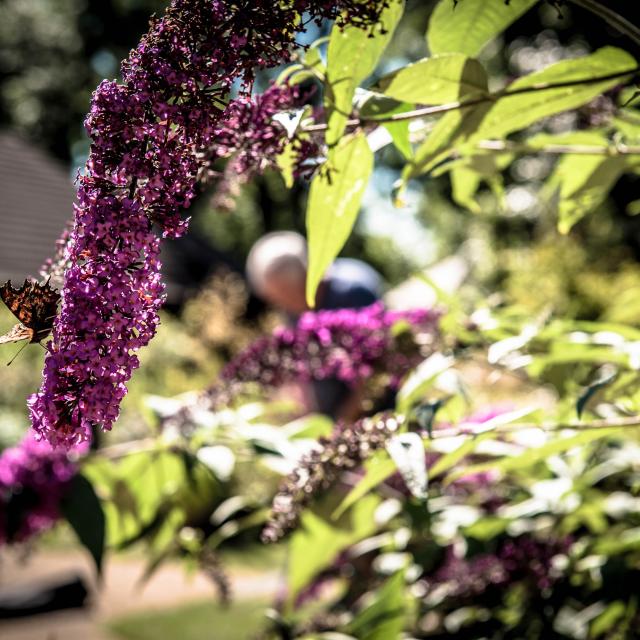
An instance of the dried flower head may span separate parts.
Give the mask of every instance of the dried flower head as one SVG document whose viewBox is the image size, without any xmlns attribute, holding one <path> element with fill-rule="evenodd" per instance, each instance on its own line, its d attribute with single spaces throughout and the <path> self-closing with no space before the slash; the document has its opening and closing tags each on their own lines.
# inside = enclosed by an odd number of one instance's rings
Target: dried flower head
<svg viewBox="0 0 640 640">
<path fill-rule="evenodd" d="M 397 433 L 401 424 L 400 419 L 389 414 L 385 414 L 375 418 L 364 418 L 351 425 L 338 424 L 330 437 L 319 439 L 318 447 L 302 458 L 297 467 L 282 483 L 273 501 L 271 518 L 262 532 L 263 542 L 275 542 L 296 525 L 302 511 L 318 493 L 330 487 L 344 471 L 357 469 L 374 452 L 384 447 L 390 438 Z"/>
</svg>

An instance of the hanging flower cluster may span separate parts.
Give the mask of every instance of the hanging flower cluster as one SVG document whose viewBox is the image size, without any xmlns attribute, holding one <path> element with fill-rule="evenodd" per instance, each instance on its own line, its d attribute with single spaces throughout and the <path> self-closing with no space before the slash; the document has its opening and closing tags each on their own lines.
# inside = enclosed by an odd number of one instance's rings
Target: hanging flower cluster
<svg viewBox="0 0 640 640">
<path fill-rule="evenodd" d="M 17 542 L 23 542 L 53 526 L 61 518 L 60 505 L 68 490 L 71 482 L 77 471 L 77 465 L 66 451 L 53 449 L 49 443 L 36 441 L 30 432 L 18 446 L 4 450 L 0 456 L 0 545 Z"/>
<path fill-rule="evenodd" d="M 364 418 L 351 425 L 338 424 L 329 438 L 320 438 L 318 448 L 302 459 L 294 471 L 285 479 L 273 501 L 271 519 L 262 533 L 263 540 L 269 542 L 277 540 L 288 531 L 294 528 L 302 511 L 319 492 L 327 489 L 346 470 L 357 470 L 372 453 L 386 446 L 390 438 L 397 433 L 404 417 L 385 414 L 378 419 Z M 479 494 L 483 506 L 493 508 L 498 497 L 491 489 L 493 477 L 476 474 L 465 476 L 447 486 L 443 493 L 452 497 L 465 498 L 470 487 L 487 489 Z M 496 408 L 468 417 L 462 424 L 471 426 L 481 424 L 504 412 Z M 410 492 L 400 474 L 395 472 L 384 483 L 400 495 L 409 496 Z M 441 455 L 433 452 L 425 452 L 425 460 L 427 467 L 433 466 Z M 423 435 L 426 439 L 429 435 L 424 431 Z"/>
<path fill-rule="evenodd" d="M 398 432 L 401 423 L 399 419 L 390 415 L 383 415 L 377 418 L 364 418 L 351 425 L 338 424 L 330 437 L 318 439 L 318 447 L 304 457 L 293 472 L 285 479 L 273 500 L 271 516 L 261 535 L 264 542 L 274 542 L 296 526 L 301 512 L 319 492 L 330 487 L 344 471 L 357 469 L 372 453 L 384 447 L 391 437 Z"/>
<path fill-rule="evenodd" d="M 573 542 L 570 537 L 542 539 L 537 539 L 530 535 L 524 535 L 513 538 L 509 538 L 501 543 L 496 553 L 479 554 L 469 558 L 458 557 L 453 547 L 448 547 L 443 564 L 432 574 L 424 577 L 428 599 L 440 600 L 444 598 L 471 598 L 482 594 L 492 586 L 497 587 L 518 582 L 529 582 L 534 589 L 541 591 L 552 587 L 560 576 L 553 563 L 554 558 L 567 553 Z"/>
<path fill-rule="evenodd" d="M 68 447 L 88 438 L 92 424 L 109 430 L 117 417 L 128 379 L 138 364 L 136 352 L 150 341 L 158 325 L 158 311 L 163 301 L 163 286 L 160 280 L 159 239 L 152 225 L 156 223 L 164 236 L 179 236 L 187 225 L 179 213 L 191 203 L 206 150 L 212 148 L 228 94 L 236 81 L 246 93 L 250 90 L 256 68 L 278 65 L 289 60 L 296 33 L 305 28 L 301 16 L 308 12 L 312 19 L 334 18 L 364 27 L 375 23 L 387 2 L 383 0 L 313 0 L 237 2 L 233 0 L 173 0 L 162 19 L 153 19 L 149 31 L 122 66 L 122 83 L 103 81 L 96 90 L 85 126 L 91 141 L 90 155 L 79 181 L 74 228 L 70 234 L 60 316 L 56 320 L 45 364 L 42 389 L 29 400 L 33 428 L 39 436 Z"/>
<path fill-rule="evenodd" d="M 256 383 L 265 388 L 274 388 L 292 381 L 336 379 L 351 385 L 369 378 L 376 373 L 383 373 L 390 378 L 390 386 L 395 387 L 405 374 L 425 357 L 425 351 L 433 349 L 437 334 L 439 314 L 432 310 L 388 311 L 380 302 L 365 308 L 332 310 L 304 313 L 295 327 L 282 327 L 275 330 L 272 335 L 259 339 L 233 359 L 224 369 L 221 375 L 222 384 L 212 390 L 214 394 L 222 386 L 241 386 L 247 383 Z M 396 334 L 393 329 L 400 323 L 407 324 L 407 331 Z"/>
<path fill-rule="evenodd" d="M 318 144 L 286 130 L 286 120 L 295 117 L 293 110 L 301 107 L 305 99 L 299 86 L 272 84 L 265 92 L 251 97 L 243 95 L 230 103 L 215 135 L 215 145 L 211 150 L 210 165 L 218 158 L 230 158 L 217 185 L 212 204 L 216 209 L 231 210 L 242 186 L 254 176 L 275 165 L 278 157 L 289 143 L 291 147 L 292 175 L 296 178 L 306 174 L 305 163 L 309 158 L 318 156 L 320 152 Z"/>
</svg>

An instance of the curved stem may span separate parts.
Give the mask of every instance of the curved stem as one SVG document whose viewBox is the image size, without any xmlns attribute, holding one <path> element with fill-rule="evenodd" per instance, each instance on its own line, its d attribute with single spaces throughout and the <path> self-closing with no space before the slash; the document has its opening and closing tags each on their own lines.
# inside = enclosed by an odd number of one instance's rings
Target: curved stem
<svg viewBox="0 0 640 640">
<path fill-rule="evenodd" d="M 614 146 L 584 145 L 556 144 L 551 144 L 540 147 L 531 146 L 524 143 L 513 143 L 508 141 L 496 140 L 485 140 L 479 142 L 477 146 L 482 150 L 502 152 L 507 152 L 531 154 L 542 153 L 558 155 L 562 154 L 618 156 L 623 155 L 640 155 L 640 145 L 618 145 Z"/>
<path fill-rule="evenodd" d="M 507 88 L 465 101 L 457 101 L 441 105 L 424 107 L 401 113 L 375 118 L 355 118 L 347 121 L 347 126 L 360 126 L 366 124 L 397 122 L 435 115 L 495 101 L 503 97 L 525 94 L 540 91 L 597 83 L 632 75 L 640 71 L 640 67 L 636 66 L 632 69 L 604 75 L 555 83 L 539 83 L 529 86 L 510 90 Z M 325 123 L 304 127 L 305 132 L 314 132 L 325 131 L 328 125 Z"/>
</svg>

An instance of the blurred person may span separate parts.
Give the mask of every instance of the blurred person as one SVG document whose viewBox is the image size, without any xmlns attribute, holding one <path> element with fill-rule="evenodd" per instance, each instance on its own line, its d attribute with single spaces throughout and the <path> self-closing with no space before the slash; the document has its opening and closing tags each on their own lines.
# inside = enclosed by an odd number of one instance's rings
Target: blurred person
<svg viewBox="0 0 640 640">
<path fill-rule="evenodd" d="M 247 258 L 246 271 L 250 286 L 256 294 L 266 302 L 286 313 L 293 319 L 309 309 L 306 302 L 307 248 L 306 240 L 297 232 L 285 231 L 270 233 L 262 237 L 252 247 Z M 382 292 L 382 280 L 379 274 L 370 266 L 359 260 L 347 258 L 337 258 L 329 268 L 317 291 L 315 308 L 319 310 L 330 310 L 344 308 L 360 308 L 370 305 L 380 299 Z"/>
<path fill-rule="evenodd" d="M 303 236 L 291 231 L 268 233 L 255 243 L 249 253 L 246 265 L 246 274 L 250 285 L 255 294 L 269 304 L 287 314 L 290 322 L 294 323 L 302 313 L 309 310 L 306 300 L 307 244 Z M 347 258 L 337 258 L 329 268 L 318 288 L 315 309 L 320 310 L 334 310 L 344 308 L 359 308 L 368 306 L 379 300 L 382 294 L 382 278 L 371 266 L 359 260 Z M 360 410 L 361 395 L 358 389 L 353 390 L 339 380 L 315 381 L 301 389 L 305 410 L 323 413 L 335 419 L 351 420 L 356 418 Z"/>
</svg>

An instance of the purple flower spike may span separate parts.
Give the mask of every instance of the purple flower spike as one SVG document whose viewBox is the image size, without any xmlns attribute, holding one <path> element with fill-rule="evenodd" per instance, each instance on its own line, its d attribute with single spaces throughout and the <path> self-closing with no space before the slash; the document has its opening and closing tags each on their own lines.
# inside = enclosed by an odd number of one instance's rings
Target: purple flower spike
<svg viewBox="0 0 640 640">
<path fill-rule="evenodd" d="M 76 455 L 84 452 L 84 448 L 79 449 L 72 455 L 63 450 L 54 450 L 49 443 L 36 441 L 30 432 L 19 445 L 5 450 L 0 456 L 0 545 L 26 541 L 32 537 L 52 527 L 61 516 L 60 505 L 77 470 L 77 464 L 73 459 Z"/>
<path fill-rule="evenodd" d="M 159 240 L 153 226 L 157 225 L 163 237 L 179 237 L 188 227 L 180 212 L 195 198 L 197 180 L 207 165 L 210 149 L 218 143 L 223 115 L 228 125 L 242 115 L 241 98 L 250 94 L 256 68 L 279 65 L 290 60 L 297 32 L 304 30 L 303 14 L 318 22 L 326 17 L 366 28 L 376 22 L 387 0 L 339 0 L 276 2 L 263 0 L 241 3 L 230 0 L 173 0 L 162 19 L 153 19 L 149 30 L 122 65 L 122 83 L 105 80 L 96 88 L 85 126 L 91 141 L 90 154 L 79 184 L 74 227 L 69 233 L 61 307 L 49 345 L 41 390 L 28 400 L 35 433 L 55 445 L 70 446 L 88 439 L 92 426 L 110 429 L 118 416 L 120 403 L 126 392 L 126 385 L 138 363 L 136 352 L 151 340 L 159 323 L 158 311 L 163 301 L 163 286 L 160 281 Z M 225 111 L 225 101 L 236 82 L 242 97 Z M 275 107 L 283 101 L 274 91 L 265 98 L 265 108 L 275 100 Z M 243 157 L 255 163 L 255 150 L 248 148 Z"/>
</svg>

